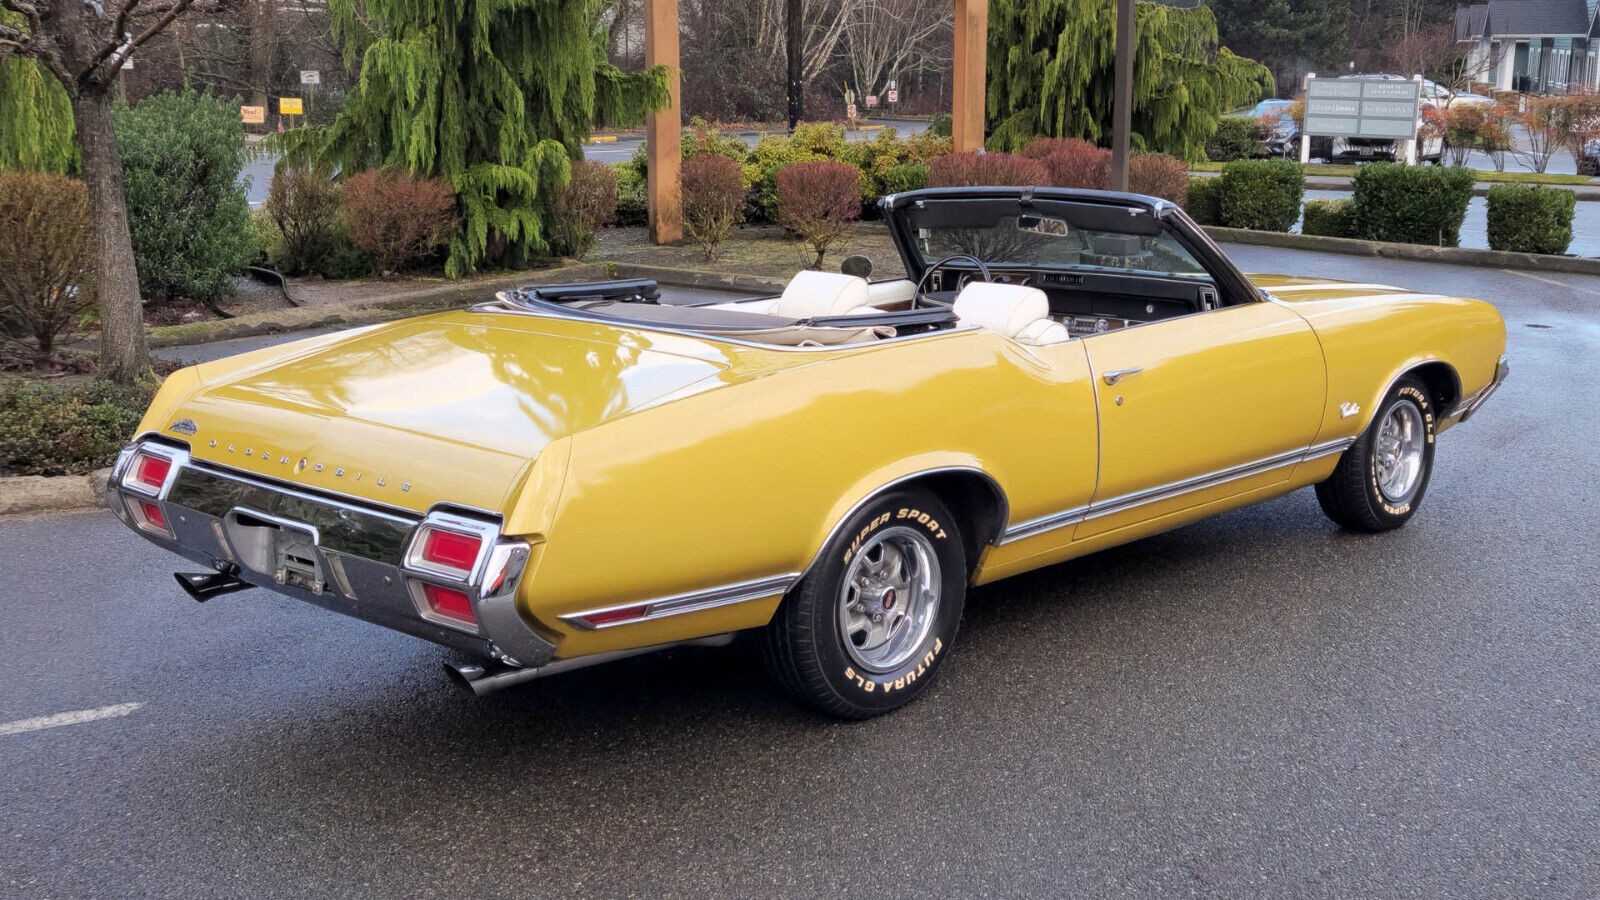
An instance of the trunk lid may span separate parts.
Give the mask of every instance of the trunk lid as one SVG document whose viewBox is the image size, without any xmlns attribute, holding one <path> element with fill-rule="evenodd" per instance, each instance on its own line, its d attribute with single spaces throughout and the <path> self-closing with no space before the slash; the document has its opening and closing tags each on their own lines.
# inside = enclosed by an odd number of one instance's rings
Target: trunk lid
<svg viewBox="0 0 1600 900">
<path fill-rule="evenodd" d="M 703 342 L 565 320 L 460 312 L 403 321 L 327 340 L 318 339 L 199 367 L 200 384 L 161 427 L 184 418 L 194 420 L 193 453 L 196 458 L 295 484 L 419 511 L 441 502 L 499 511 L 534 459 L 551 442 L 680 394 L 713 387 L 729 365 Z"/>
</svg>

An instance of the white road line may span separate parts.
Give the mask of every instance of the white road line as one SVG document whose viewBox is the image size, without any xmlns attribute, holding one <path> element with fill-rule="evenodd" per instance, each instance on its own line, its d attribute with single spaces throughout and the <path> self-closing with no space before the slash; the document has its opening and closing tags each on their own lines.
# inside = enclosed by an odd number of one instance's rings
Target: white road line
<svg viewBox="0 0 1600 900">
<path fill-rule="evenodd" d="M 1519 276 L 1569 290 L 1573 290 L 1591 294 L 1600 294 L 1600 292 L 1590 288 L 1535 274 L 1528 272 L 1509 269 L 1500 269 L 1500 271 Z"/>
<path fill-rule="evenodd" d="M 102 719 L 126 716 L 143 707 L 142 703 L 133 702 L 113 705 L 94 709 L 69 712 L 21 720 L 0 724 L 0 737 L 51 728 L 85 723 Z"/>
</svg>

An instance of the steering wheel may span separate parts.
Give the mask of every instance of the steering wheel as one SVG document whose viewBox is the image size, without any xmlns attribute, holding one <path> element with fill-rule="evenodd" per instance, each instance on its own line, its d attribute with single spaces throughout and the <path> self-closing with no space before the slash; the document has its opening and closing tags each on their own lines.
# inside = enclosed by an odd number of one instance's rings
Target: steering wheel
<svg viewBox="0 0 1600 900">
<path fill-rule="evenodd" d="M 975 264 L 984 282 L 989 282 L 993 280 L 990 270 L 983 261 L 974 256 L 966 254 L 957 254 L 944 257 L 925 269 L 916 286 L 914 298 L 919 299 L 924 297 L 933 272 L 955 261 L 964 260 L 970 261 Z"/>
</svg>

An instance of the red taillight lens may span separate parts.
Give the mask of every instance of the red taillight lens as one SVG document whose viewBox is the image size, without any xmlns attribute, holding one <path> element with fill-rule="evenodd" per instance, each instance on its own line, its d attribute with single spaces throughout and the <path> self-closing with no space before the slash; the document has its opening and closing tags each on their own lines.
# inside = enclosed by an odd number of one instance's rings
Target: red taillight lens
<svg viewBox="0 0 1600 900">
<path fill-rule="evenodd" d="M 145 493 L 158 494 L 164 486 L 173 467 L 173 461 L 169 458 L 139 451 L 135 456 L 124 477 L 124 483 L 135 487 Z"/>
<path fill-rule="evenodd" d="M 147 500 L 132 500 L 130 504 L 132 514 L 138 526 L 146 530 L 171 537 L 171 532 L 161 506 L 158 502 Z"/>
<path fill-rule="evenodd" d="M 436 615 L 470 625 L 476 626 L 475 615 L 468 595 L 462 591 L 429 583 L 423 583 L 422 590 L 426 601 L 431 611 Z"/>
<path fill-rule="evenodd" d="M 426 563 L 460 572 L 464 577 L 473 571 L 482 543 L 481 537 L 434 529 L 428 529 L 423 538 L 421 557 Z"/>
</svg>

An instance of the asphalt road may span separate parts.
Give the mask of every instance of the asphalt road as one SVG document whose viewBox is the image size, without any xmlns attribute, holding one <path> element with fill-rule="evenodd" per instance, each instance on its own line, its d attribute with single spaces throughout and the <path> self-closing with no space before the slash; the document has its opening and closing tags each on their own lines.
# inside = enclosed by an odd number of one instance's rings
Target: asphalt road
<svg viewBox="0 0 1600 900">
<path fill-rule="evenodd" d="M 1595 396 L 1600 395 L 1600 279 L 1235 248 L 1246 267 L 1409 284 L 1496 299 L 1510 322 L 1513 378 L 1474 421 L 1442 437 L 1435 478 L 1417 518 L 1397 534 L 1357 537 L 1335 531 L 1307 492 L 976 591 L 949 665 L 920 702 L 890 717 L 852 725 L 821 719 L 783 700 L 741 648 L 679 651 L 565 675 L 480 700 L 459 694 L 439 672 L 445 651 L 255 590 L 196 606 L 170 583 L 175 562 L 98 512 L 0 522 L 0 610 L 0 894 L 17 897 L 552 896 L 1592 897 L 1600 892 L 1600 659 L 1600 507 Z M 25 732 L 13 722 L 86 709 L 109 717 Z"/>
</svg>

